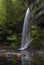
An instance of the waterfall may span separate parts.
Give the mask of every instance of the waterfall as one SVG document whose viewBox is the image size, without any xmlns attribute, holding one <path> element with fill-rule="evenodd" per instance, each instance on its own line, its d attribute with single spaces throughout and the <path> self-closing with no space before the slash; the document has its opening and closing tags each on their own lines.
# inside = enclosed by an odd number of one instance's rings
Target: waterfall
<svg viewBox="0 0 44 65">
<path fill-rule="evenodd" d="M 25 18 L 24 21 L 23 30 L 22 35 L 21 48 L 20 50 L 22 50 L 26 49 L 31 42 L 32 40 L 30 38 L 30 8 L 28 8 L 26 12 Z"/>
</svg>

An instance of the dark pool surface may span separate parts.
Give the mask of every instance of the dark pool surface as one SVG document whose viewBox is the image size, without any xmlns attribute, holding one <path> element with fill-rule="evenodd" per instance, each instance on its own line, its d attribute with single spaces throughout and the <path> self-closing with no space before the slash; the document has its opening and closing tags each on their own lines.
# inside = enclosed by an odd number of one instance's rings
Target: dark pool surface
<svg viewBox="0 0 44 65">
<path fill-rule="evenodd" d="M 0 56 L 0 65 L 44 65 L 44 51 L 42 50 L 32 52 L 25 50 L 26 51 L 21 51 L 21 54 L 17 56 L 16 55 L 12 57 L 10 57 Z"/>
</svg>

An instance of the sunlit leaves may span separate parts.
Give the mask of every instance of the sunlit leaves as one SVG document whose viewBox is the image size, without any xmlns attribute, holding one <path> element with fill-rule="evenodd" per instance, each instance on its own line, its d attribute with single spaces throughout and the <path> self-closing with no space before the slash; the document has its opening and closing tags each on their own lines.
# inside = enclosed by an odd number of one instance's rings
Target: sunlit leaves
<svg viewBox="0 0 44 65">
<path fill-rule="evenodd" d="M 14 35 L 12 35 L 8 37 L 7 36 L 7 40 L 13 41 L 17 41 L 17 37 L 14 33 Z"/>
<path fill-rule="evenodd" d="M 1 2 L 0 0 L 0 25 L 3 25 L 4 23 L 4 22 L 6 15 L 5 7 L 2 0 Z"/>
</svg>

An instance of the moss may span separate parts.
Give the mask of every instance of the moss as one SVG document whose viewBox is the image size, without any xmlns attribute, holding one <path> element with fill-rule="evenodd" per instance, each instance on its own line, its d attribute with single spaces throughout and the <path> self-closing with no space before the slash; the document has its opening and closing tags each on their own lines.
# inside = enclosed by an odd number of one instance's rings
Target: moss
<svg viewBox="0 0 44 65">
<path fill-rule="evenodd" d="M 17 44 L 16 43 L 12 43 L 11 45 L 11 49 L 12 48 L 16 49 L 17 48 Z"/>
<path fill-rule="evenodd" d="M 44 32 L 41 31 L 40 27 L 34 26 L 32 26 L 31 37 L 32 35 L 33 39 L 32 44 L 33 44 L 35 48 L 39 48 L 43 46 L 44 46 Z"/>
</svg>

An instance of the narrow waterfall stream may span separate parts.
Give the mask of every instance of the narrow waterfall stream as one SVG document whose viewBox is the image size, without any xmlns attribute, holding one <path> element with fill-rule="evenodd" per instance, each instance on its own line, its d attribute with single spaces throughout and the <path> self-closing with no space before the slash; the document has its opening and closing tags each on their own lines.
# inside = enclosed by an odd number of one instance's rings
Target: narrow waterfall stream
<svg viewBox="0 0 44 65">
<path fill-rule="evenodd" d="M 20 50 L 22 50 L 26 49 L 31 42 L 32 41 L 30 37 L 30 8 L 28 8 L 26 12 L 25 18 L 24 21 L 23 29 L 22 36 L 21 46 Z"/>
</svg>

